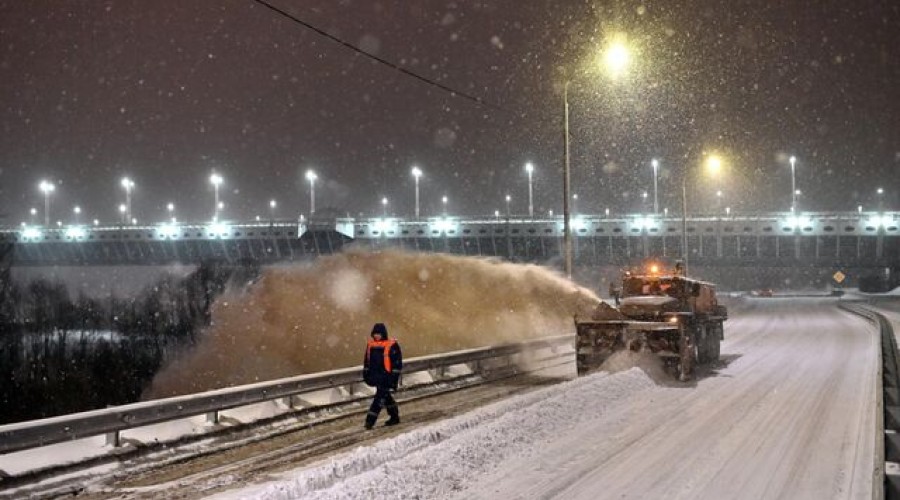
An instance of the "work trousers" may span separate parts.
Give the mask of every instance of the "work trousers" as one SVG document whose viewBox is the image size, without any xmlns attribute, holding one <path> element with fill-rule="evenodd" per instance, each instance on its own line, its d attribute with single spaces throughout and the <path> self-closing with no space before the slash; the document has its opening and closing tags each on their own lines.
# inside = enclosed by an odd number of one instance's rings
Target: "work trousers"
<svg viewBox="0 0 900 500">
<path fill-rule="evenodd" d="M 376 392 L 366 417 L 367 423 L 372 424 L 376 421 L 382 409 L 385 408 L 389 416 L 394 419 L 399 418 L 399 410 L 396 402 L 392 396 L 390 387 L 386 386 L 376 386 Z"/>
</svg>

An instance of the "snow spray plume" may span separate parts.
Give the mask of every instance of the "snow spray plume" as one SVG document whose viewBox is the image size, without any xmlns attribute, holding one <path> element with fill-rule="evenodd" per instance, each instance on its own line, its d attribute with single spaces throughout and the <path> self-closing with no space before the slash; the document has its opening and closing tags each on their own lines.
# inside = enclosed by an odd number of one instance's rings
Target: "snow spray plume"
<svg viewBox="0 0 900 500">
<path fill-rule="evenodd" d="M 212 323 L 193 350 L 170 363 L 156 377 L 144 398 L 155 398 L 359 365 L 374 322 L 386 323 L 390 336 L 400 340 L 405 358 L 574 332 L 573 315 L 594 309 L 601 301 L 591 292 L 544 268 L 470 257 L 390 251 L 379 253 L 351 251 L 322 258 L 307 266 L 266 268 L 258 281 L 243 290 L 225 292 L 212 306 Z"/>
</svg>

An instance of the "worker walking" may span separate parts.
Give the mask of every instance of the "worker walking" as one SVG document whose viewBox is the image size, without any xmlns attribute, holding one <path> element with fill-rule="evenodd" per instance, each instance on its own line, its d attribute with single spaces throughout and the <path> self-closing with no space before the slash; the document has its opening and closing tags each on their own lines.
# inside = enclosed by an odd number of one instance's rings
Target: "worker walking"
<svg viewBox="0 0 900 500">
<path fill-rule="evenodd" d="M 397 390 L 402 368 L 402 355 L 400 347 L 396 340 L 388 338 L 387 327 L 382 323 L 377 323 L 372 327 L 371 338 L 368 342 L 364 359 L 363 378 L 366 384 L 376 388 L 376 392 L 365 420 L 365 429 L 371 429 L 374 425 L 383 406 L 386 410 L 390 418 L 385 422 L 385 426 L 392 426 L 400 423 L 398 406 L 391 394 L 391 390 Z"/>
</svg>

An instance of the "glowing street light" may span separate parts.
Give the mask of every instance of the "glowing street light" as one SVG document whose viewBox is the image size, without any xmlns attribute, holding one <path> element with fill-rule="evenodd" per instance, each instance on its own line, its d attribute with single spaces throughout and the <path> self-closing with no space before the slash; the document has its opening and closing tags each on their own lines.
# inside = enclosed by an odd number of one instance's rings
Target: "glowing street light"
<svg viewBox="0 0 900 500">
<path fill-rule="evenodd" d="M 423 174 L 422 170 L 418 166 L 413 166 L 411 172 L 415 180 L 415 218 L 418 219 L 420 214 L 419 197 L 419 179 Z"/>
<path fill-rule="evenodd" d="M 39 189 L 44 193 L 45 208 L 44 212 L 45 218 L 45 227 L 50 227 L 50 194 L 55 191 L 55 185 L 50 182 L 42 180 L 39 185 Z"/>
<path fill-rule="evenodd" d="M 604 65 L 612 79 L 618 79 L 626 73 L 631 61 L 631 54 L 629 49 L 622 40 L 613 40 L 608 45 L 603 54 Z"/>
<path fill-rule="evenodd" d="M 126 209 L 126 221 L 132 219 L 132 200 L 131 193 L 134 187 L 135 187 L 135 183 L 128 177 L 124 177 L 121 181 L 121 186 L 125 189 L 126 195 L 126 201 L 125 205 Z"/>
<path fill-rule="evenodd" d="M 446 216 L 447 216 L 447 208 L 448 198 L 445 194 L 442 198 L 443 211 L 443 215 Z"/>
<path fill-rule="evenodd" d="M 528 189 L 529 211 L 529 217 L 532 218 L 534 217 L 533 194 L 533 176 L 534 168 L 533 164 L 529 162 L 524 166 L 528 176 Z"/>
<path fill-rule="evenodd" d="M 123 224 L 127 223 L 127 208 L 125 204 L 120 204 L 118 208 L 119 209 L 121 221 Z"/>
<path fill-rule="evenodd" d="M 35 223 L 35 219 L 37 215 L 37 209 L 33 207 L 30 210 L 30 223 L 33 224 Z"/>
<path fill-rule="evenodd" d="M 312 170 L 307 170 L 305 177 L 309 181 L 310 185 L 310 217 L 314 216 L 315 210 L 315 182 L 317 179 L 317 174 Z"/>
<path fill-rule="evenodd" d="M 167 212 L 169 216 L 171 222 L 174 223 L 176 222 L 176 218 L 174 214 L 174 212 L 175 208 L 174 203 L 170 202 L 167 205 Z"/>
<path fill-rule="evenodd" d="M 277 207 L 277 202 L 275 199 L 271 199 L 269 203 L 270 213 L 270 218 L 273 222 L 274 221 L 275 215 L 275 211 Z"/>
<path fill-rule="evenodd" d="M 510 202 L 511 204 L 511 197 L 508 193 L 505 197 L 506 207 L 506 213 L 508 219 L 511 215 Z"/>
<path fill-rule="evenodd" d="M 223 182 L 223 177 L 216 173 L 212 173 L 209 179 L 214 188 L 214 211 L 213 220 L 218 222 L 220 204 L 219 199 L 219 187 Z"/>
<path fill-rule="evenodd" d="M 653 176 L 654 198 L 654 204 L 653 209 L 655 214 L 659 213 L 658 200 L 658 173 L 659 163 L 657 159 L 652 159 L 651 163 L 653 170 Z"/>
<path fill-rule="evenodd" d="M 386 218 L 387 216 L 388 197 L 383 197 L 381 200 L 382 209 L 383 213 L 383 217 Z"/>
<path fill-rule="evenodd" d="M 79 217 L 81 213 L 81 209 L 80 206 L 75 205 L 73 209 L 74 218 L 74 222 L 77 226 L 79 223 Z"/>
<path fill-rule="evenodd" d="M 878 196 L 878 200 L 879 212 L 883 212 L 883 198 L 884 190 L 882 187 L 878 187 L 876 191 Z"/>
<path fill-rule="evenodd" d="M 573 193 L 572 198 L 572 213 L 577 215 L 578 211 L 577 205 L 578 199 L 578 195 Z"/>
</svg>

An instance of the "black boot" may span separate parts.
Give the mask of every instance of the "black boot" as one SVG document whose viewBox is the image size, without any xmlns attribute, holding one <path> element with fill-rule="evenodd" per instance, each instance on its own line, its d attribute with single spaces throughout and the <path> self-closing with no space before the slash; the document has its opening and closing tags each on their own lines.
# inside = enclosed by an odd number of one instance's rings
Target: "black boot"
<svg viewBox="0 0 900 500">
<path fill-rule="evenodd" d="M 369 430 L 373 428 L 375 424 L 377 417 L 377 415 L 373 415 L 371 412 L 367 414 L 364 426 L 366 428 L 365 429 Z"/>
<path fill-rule="evenodd" d="M 400 423 L 399 412 L 397 406 L 387 408 L 390 418 L 385 422 L 384 426 L 392 426 L 396 425 Z"/>
</svg>

